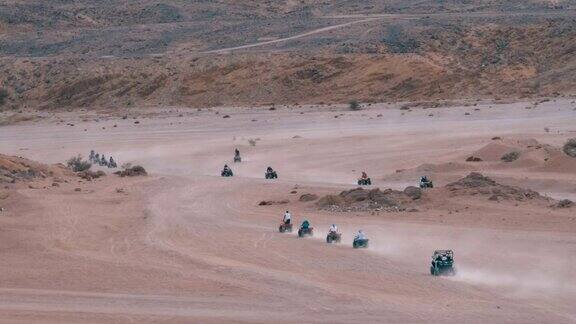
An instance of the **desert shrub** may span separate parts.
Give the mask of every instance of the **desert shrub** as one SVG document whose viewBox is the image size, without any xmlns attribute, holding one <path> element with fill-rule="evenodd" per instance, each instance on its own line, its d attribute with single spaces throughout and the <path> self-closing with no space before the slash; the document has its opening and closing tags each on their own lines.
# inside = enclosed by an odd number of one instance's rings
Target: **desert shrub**
<svg viewBox="0 0 576 324">
<path fill-rule="evenodd" d="M 251 147 L 252 146 L 256 146 L 257 141 L 255 140 L 257 139 L 249 139 L 248 141 Z"/>
<path fill-rule="evenodd" d="M 382 42 L 385 43 L 392 53 L 413 53 L 418 51 L 419 45 L 417 40 L 404 31 L 404 27 L 396 25 L 392 25 L 388 27 L 386 35 L 383 37 Z"/>
<path fill-rule="evenodd" d="M 4 105 L 7 97 L 8 97 L 8 93 L 7 90 L 3 89 L 0 89 L 0 106 Z"/>
<path fill-rule="evenodd" d="M 520 157 L 520 153 L 515 151 L 514 151 L 504 154 L 501 158 L 501 160 L 505 162 L 512 162 L 516 160 Z"/>
<path fill-rule="evenodd" d="M 90 162 L 83 160 L 81 155 L 79 155 L 71 158 L 67 161 L 67 165 L 72 171 L 77 172 L 85 171 L 90 169 L 92 164 Z"/>
<path fill-rule="evenodd" d="M 133 166 L 131 166 L 121 171 L 118 171 L 114 173 L 120 176 L 123 177 L 129 176 L 127 177 L 138 176 L 143 176 L 147 175 L 147 173 L 145 169 L 141 166 L 137 165 Z"/>
<path fill-rule="evenodd" d="M 564 144 L 563 149 L 564 153 L 571 157 L 576 157 L 576 138 L 571 138 Z"/>
<path fill-rule="evenodd" d="M 349 108 L 350 110 L 355 111 L 360 110 L 361 107 L 360 106 L 359 102 L 355 100 L 353 100 L 349 102 Z"/>
<path fill-rule="evenodd" d="M 560 201 L 555 205 L 555 207 L 560 208 L 569 208 L 573 206 L 574 206 L 574 204 L 571 200 L 567 199 L 564 199 Z"/>
<path fill-rule="evenodd" d="M 496 51 L 500 52 L 504 51 L 509 48 L 510 42 L 508 39 L 503 38 L 499 38 L 494 41 L 495 45 Z"/>
<path fill-rule="evenodd" d="M 96 172 L 88 170 L 84 171 L 82 171 L 77 173 L 78 176 L 83 179 L 88 180 L 96 179 L 101 177 L 106 176 L 106 173 L 104 171 L 100 170 L 96 171 Z"/>
<path fill-rule="evenodd" d="M 307 193 L 300 196 L 299 201 L 306 202 L 313 201 L 318 199 L 318 196 L 314 194 L 311 194 Z"/>
</svg>

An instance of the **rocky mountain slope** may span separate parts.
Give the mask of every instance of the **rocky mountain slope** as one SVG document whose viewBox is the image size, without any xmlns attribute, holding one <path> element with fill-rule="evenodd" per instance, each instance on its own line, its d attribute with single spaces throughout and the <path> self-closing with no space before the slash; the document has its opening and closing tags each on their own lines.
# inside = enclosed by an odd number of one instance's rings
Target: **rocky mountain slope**
<svg viewBox="0 0 576 324">
<path fill-rule="evenodd" d="M 576 28 L 575 1 L 423 1 L 359 1 L 349 2 L 287 1 L 278 2 L 238 1 L 193 2 L 169 1 L 160 3 L 152 1 L 133 2 L 108 0 L 95 3 L 86 1 L 14 1 L 0 6 L 0 109 L 100 107 L 176 105 L 197 106 L 266 104 L 342 103 L 354 99 L 365 101 L 429 100 L 459 98 L 531 97 L 569 95 L 575 92 L 576 48 Z M 245 45 L 252 47 L 213 52 Z"/>
</svg>

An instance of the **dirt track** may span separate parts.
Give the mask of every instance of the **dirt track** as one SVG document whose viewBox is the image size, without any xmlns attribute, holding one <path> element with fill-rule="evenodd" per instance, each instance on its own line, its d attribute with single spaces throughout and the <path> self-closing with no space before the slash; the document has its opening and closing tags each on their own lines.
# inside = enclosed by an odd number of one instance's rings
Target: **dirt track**
<svg viewBox="0 0 576 324">
<path fill-rule="evenodd" d="M 285 107 L 273 112 L 262 109 L 204 111 L 191 116 L 142 119 L 138 126 L 130 120 L 87 122 L 68 127 L 49 122 L 0 128 L 0 144 L 3 153 L 21 155 L 41 161 L 56 162 L 91 148 L 113 155 L 119 162 L 138 162 L 152 172 L 151 177 L 129 180 L 110 177 L 105 180 L 46 189 L 22 189 L 8 200 L 0 225 L 2 267 L 0 273 L 0 320 L 8 322 L 137 322 L 146 321 L 191 322 L 448 322 L 453 323 L 526 322 L 572 323 L 576 321 L 573 305 L 576 300 L 576 219 L 573 211 L 560 211 L 520 204 L 492 203 L 462 199 L 421 212 L 368 214 L 319 212 L 310 204 L 296 202 L 301 192 L 331 193 L 350 188 L 361 170 L 366 170 L 381 188 L 411 185 L 411 178 L 390 182 L 382 180 L 399 169 L 416 167 L 421 164 L 459 161 L 497 136 L 512 138 L 534 138 L 557 146 L 575 133 L 573 104 L 565 101 L 547 103 L 528 111 L 523 104 L 496 106 L 462 107 L 406 112 L 381 106 L 358 112 L 307 109 L 304 115 Z M 576 175 L 559 170 L 531 174 L 525 169 L 486 169 L 484 173 L 560 197 L 574 197 Z M 454 248 L 459 272 L 455 278 L 433 278 L 428 273 L 428 261 L 433 249 Z M 276 228 L 284 209 L 290 208 L 298 222 L 308 217 L 317 231 L 314 239 L 299 239 L 293 234 L 278 234 Z M 230 163 L 234 147 L 239 147 L 246 161 L 232 167 L 237 176 L 226 180 L 217 175 L 224 161 Z M 328 246 L 322 242 L 327 228 L 333 221 L 339 224 L 345 237 L 341 246 Z M 353 232 L 362 227 L 373 243 L 368 251 L 350 248 Z M 289 198 L 289 206 L 256 206 L 260 200 Z M 279 181 L 264 181 L 263 171 L 269 164 L 279 171 Z M 451 172 L 435 177 L 438 185 L 445 184 Z M 253 147 L 248 144 L 249 138 L 260 138 Z M 125 188 L 126 194 L 116 194 L 115 188 Z M 77 185 L 83 187 L 81 194 L 73 191 Z M 289 194 L 297 186 L 298 195 Z M 220 118 L 227 112 L 231 119 Z"/>
<path fill-rule="evenodd" d="M 358 19 L 349 22 L 333 25 L 312 30 L 287 37 L 253 43 L 244 45 L 213 50 L 203 52 L 203 54 L 228 54 L 234 51 L 248 49 L 286 42 L 298 39 L 328 32 L 358 24 L 365 23 L 369 23 L 375 21 L 384 21 L 409 20 L 435 18 L 452 19 L 475 18 L 487 17 L 491 18 L 498 17 L 511 17 L 526 16 L 549 17 L 553 17 L 572 16 L 574 12 L 568 11 L 562 12 L 520 12 L 510 13 L 488 12 L 463 13 L 451 14 L 442 13 L 432 14 L 368 14 L 364 15 L 360 14 L 348 15 L 334 15 L 321 17 L 327 19 Z"/>
</svg>

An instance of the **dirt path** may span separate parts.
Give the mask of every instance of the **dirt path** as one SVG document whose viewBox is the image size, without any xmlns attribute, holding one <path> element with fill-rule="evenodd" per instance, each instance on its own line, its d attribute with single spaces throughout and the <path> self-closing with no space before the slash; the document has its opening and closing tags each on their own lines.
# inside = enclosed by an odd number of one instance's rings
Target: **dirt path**
<svg viewBox="0 0 576 324">
<path fill-rule="evenodd" d="M 318 34 L 325 33 L 330 31 L 347 27 L 358 24 L 381 20 L 407 20 L 427 18 L 444 18 L 448 19 L 453 18 L 470 18 L 493 17 L 535 16 L 547 17 L 570 16 L 575 13 L 569 10 L 565 10 L 560 12 L 514 12 L 510 13 L 494 12 L 455 13 L 405 14 L 362 14 L 340 15 L 335 15 L 320 17 L 327 19 L 360 19 L 354 21 L 321 28 L 291 36 L 272 40 L 264 41 L 238 46 L 206 51 L 201 54 L 223 54 L 238 50 L 254 48 L 274 44 L 281 43 Z"/>
<path fill-rule="evenodd" d="M 220 49 L 207 51 L 203 52 L 203 54 L 222 54 L 231 52 L 237 50 L 259 47 L 267 45 L 285 42 L 297 39 L 302 38 L 321 33 L 323 33 L 357 24 L 369 22 L 380 19 L 382 18 L 368 18 L 345 23 L 335 25 L 321 28 L 313 30 L 299 34 L 287 37 L 266 41 L 243 45 L 239 46 Z"/>
</svg>

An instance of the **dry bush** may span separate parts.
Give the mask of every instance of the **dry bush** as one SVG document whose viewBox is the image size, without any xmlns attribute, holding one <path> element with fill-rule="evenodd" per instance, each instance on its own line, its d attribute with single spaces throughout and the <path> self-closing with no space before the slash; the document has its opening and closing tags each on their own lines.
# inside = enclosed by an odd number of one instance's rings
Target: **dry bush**
<svg viewBox="0 0 576 324">
<path fill-rule="evenodd" d="M 9 94 L 8 94 L 7 90 L 3 89 L 0 89 L 0 106 L 4 105 L 5 101 Z"/>
<path fill-rule="evenodd" d="M 72 171 L 77 172 L 85 171 L 90 169 L 92 164 L 90 162 L 86 161 L 83 160 L 81 155 L 79 155 L 71 158 L 67 161 L 67 165 Z"/>
<path fill-rule="evenodd" d="M 349 103 L 349 109 L 353 111 L 357 111 L 361 109 L 359 102 L 355 100 L 351 100 Z"/>
<path fill-rule="evenodd" d="M 318 196 L 314 194 L 307 193 L 300 196 L 299 201 L 303 202 L 307 202 L 317 200 L 318 198 Z"/>
<path fill-rule="evenodd" d="M 563 149 L 564 153 L 571 157 L 576 157 L 576 138 L 571 138 L 564 144 Z"/>
<path fill-rule="evenodd" d="M 99 178 L 107 175 L 106 174 L 104 171 L 100 170 L 96 171 L 96 172 L 88 170 L 84 171 L 82 171 L 77 174 L 80 178 L 82 178 L 86 180 L 90 180 Z"/>
<path fill-rule="evenodd" d="M 514 151 L 504 154 L 501 158 L 501 160 L 505 162 L 512 162 L 516 160 L 520 157 L 520 153 L 515 151 Z"/>
<path fill-rule="evenodd" d="M 115 172 L 115 174 L 119 175 L 119 176 L 123 177 L 130 176 L 128 177 L 137 176 L 143 176 L 147 175 L 147 173 L 145 169 L 142 166 L 136 165 L 123 169 L 125 170 Z"/>
</svg>

